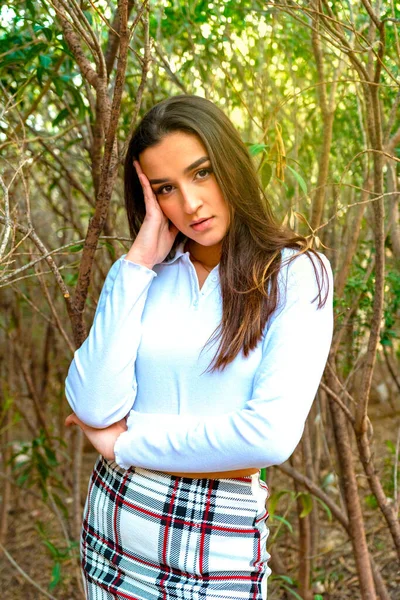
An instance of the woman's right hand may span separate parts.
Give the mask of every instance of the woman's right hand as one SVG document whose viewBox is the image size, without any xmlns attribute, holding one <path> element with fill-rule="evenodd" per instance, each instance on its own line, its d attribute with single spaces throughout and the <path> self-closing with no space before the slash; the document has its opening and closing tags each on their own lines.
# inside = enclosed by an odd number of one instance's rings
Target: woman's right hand
<svg viewBox="0 0 400 600">
<path fill-rule="evenodd" d="M 146 211 L 146 215 L 136 238 L 125 259 L 127 259 L 152 269 L 154 265 L 163 261 L 170 251 L 177 235 L 179 233 L 179 229 L 169 221 L 162 211 L 158 203 L 149 181 L 143 172 L 138 161 L 134 160 L 134 164 L 143 190 Z"/>
</svg>

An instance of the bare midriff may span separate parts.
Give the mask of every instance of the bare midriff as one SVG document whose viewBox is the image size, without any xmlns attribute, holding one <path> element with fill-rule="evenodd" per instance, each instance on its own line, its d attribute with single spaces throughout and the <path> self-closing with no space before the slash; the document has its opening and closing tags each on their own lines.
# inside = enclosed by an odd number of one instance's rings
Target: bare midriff
<svg viewBox="0 0 400 600">
<path fill-rule="evenodd" d="M 167 472 L 167 474 L 177 477 L 184 477 L 198 479 L 203 479 L 238 478 L 248 476 L 257 473 L 259 469 L 252 468 L 254 469 L 237 470 L 220 472 L 202 473 L 189 473 Z"/>
</svg>

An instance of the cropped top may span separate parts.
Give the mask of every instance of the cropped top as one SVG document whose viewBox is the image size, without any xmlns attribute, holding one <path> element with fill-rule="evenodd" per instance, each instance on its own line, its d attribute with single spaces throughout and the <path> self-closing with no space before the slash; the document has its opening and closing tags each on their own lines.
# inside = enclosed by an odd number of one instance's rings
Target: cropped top
<svg viewBox="0 0 400 600">
<path fill-rule="evenodd" d="M 299 442 L 326 364 L 333 333 L 333 277 L 329 259 L 320 254 L 328 272 L 329 294 L 324 307 L 318 309 L 318 288 L 312 261 L 321 275 L 320 261 L 303 254 L 285 264 L 296 251 L 288 248 L 282 249 L 282 265 L 278 274 L 280 297 L 277 307 L 266 323 L 261 340 L 246 358 L 241 351 L 223 371 L 206 372 L 216 352 L 216 343 L 205 344 L 222 319 L 222 301 L 218 264 L 210 273 L 200 289 L 196 272 L 182 241 L 176 248 L 175 255 L 150 269 L 126 259 L 125 253 L 111 266 L 102 289 L 89 335 L 74 355 L 66 380 L 66 397 L 72 409 L 83 422 L 95 428 L 104 428 L 127 416 L 127 430 L 118 437 L 114 447 L 116 464 L 126 469 L 133 466 L 168 472 L 219 472 L 240 469 L 267 467 L 287 460 Z M 322 296 L 326 290 L 326 276 Z"/>
</svg>

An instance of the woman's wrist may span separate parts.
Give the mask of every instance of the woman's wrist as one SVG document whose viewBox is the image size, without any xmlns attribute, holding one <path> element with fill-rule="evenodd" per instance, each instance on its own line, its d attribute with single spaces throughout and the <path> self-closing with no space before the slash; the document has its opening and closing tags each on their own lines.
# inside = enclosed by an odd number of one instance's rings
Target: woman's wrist
<svg viewBox="0 0 400 600">
<path fill-rule="evenodd" d="M 139 255 L 134 252 L 129 251 L 125 257 L 125 259 L 130 261 L 136 264 L 138 264 L 147 268 L 151 270 L 153 270 L 154 265 L 149 262 L 142 259 Z"/>
</svg>

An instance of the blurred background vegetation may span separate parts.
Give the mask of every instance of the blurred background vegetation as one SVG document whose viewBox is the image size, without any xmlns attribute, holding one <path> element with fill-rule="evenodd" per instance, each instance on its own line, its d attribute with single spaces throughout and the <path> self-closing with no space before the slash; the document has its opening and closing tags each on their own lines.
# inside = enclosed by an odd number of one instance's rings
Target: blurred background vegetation
<svg viewBox="0 0 400 600">
<path fill-rule="evenodd" d="M 311 239 L 314 247 L 328 256 L 335 272 L 335 332 L 331 353 L 302 441 L 290 461 L 265 473 L 271 490 L 269 550 L 272 556 L 269 596 L 275 599 L 400 599 L 399 451 L 400 441 L 399 309 L 400 287 L 399 163 L 400 159 L 400 3 L 396 0 L 291 1 L 115 0 L 15 1 L 0 8 L 0 349 L 0 448 L 1 452 L 0 573 L 3 599 L 84 598 L 79 570 L 79 532 L 88 479 L 97 455 L 77 430 L 65 430 L 64 419 L 70 411 L 64 395 L 64 381 L 74 351 L 86 337 L 104 278 L 112 263 L 131 246 L 123 203 L 122 168 L 127 141 L 138 119 L 160 99 L 181 93 L 196 94 L 213 100 L 231 118 L 249 148 L 278 219 Z"/>
</svg>

